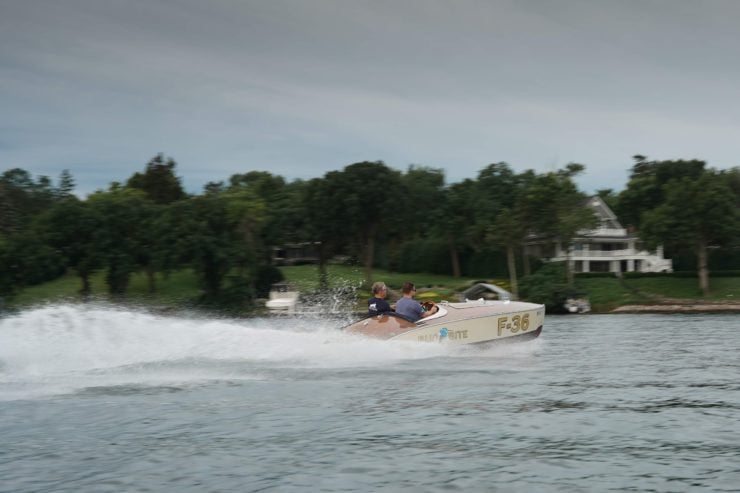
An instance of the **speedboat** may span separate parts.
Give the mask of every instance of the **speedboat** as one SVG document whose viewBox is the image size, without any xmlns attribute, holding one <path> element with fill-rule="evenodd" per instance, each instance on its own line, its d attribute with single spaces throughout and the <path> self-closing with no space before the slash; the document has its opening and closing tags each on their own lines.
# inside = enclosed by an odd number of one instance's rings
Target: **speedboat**
<svg viewBox="0 0 740 493">
<path fill-rule="evenodd" d="M 346 332 L 380 339 L 425 342 L 448 342 L 452 344 L 479 344 L 503 341 L 521 341 L 539 337 L 544 323 L 545 305 L 516 301 L 511 301 L 509 293 L 494 285 L 485 283 L 478 283 L 464 293 L 464 302 L 453 302 L 443 301 L 437 304 L 438 312 L 414 322 L 395 312 L 387 312 L 362 319 L 344 328 Z M 474 300 L 468 299 L 468 294 L 483 291 L 492 291 L 498 294 L 498 299 L 494 300 L 483 297 Z"/>
</svg>

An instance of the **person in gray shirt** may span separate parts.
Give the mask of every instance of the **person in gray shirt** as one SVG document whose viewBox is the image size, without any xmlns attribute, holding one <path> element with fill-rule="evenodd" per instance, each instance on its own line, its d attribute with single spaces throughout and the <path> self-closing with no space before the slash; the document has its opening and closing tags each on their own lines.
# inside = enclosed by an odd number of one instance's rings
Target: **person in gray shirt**
<svg viewBox="0 0 740 493">
<path fill-rule="evenodd" d="M 425 311 L 421 304 L 414 300 L 413 297 L 416 293 L 416 289 L 414 284 L 410 282 L 404 282 L 402 289 L 403 296 L 396 304 L 396 313 L 405 317 L 414 322 L 432 315 L 438 311 L 439 307 L 435 305 L 434 309 L 427 311 Z"/>
</svg>

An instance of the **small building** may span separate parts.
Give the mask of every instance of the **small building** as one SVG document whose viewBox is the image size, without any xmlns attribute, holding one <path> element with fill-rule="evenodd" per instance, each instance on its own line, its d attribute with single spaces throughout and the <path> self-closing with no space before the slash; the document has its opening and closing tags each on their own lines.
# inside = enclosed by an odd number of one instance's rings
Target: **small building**
<svg viewBox="0 0 740 493">
<path fill-rule="evenodd" d="M 663 258 L 663 249 L 660 245 L 655 252 L 647 251 L 637 235 L 627 231 L 620 223 L 614 213 L 598 195 L 589 199 L 588 206 L 592 208 L 599 221 L 598 225 L 595 229 L 579 231 L 570 246 L 570 252 L 566 252 L 561 243 L 547 244 L 535 240 L 528 243 L 525 249 L 527 254 L 553 261 L 570 261 L 573 273 L 610 272 L 619 275 L 624 272 L 672 272 L 672 260 Z"/>
</svg>

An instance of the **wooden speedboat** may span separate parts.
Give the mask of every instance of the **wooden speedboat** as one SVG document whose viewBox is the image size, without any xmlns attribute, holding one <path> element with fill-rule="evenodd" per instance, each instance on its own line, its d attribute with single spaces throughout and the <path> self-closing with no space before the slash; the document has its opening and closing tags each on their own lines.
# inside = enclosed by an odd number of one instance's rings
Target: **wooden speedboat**
<svg viewBox="0 0 740 493">
<path fill-rule="evenodd" d="M 489 300 L 482 298 L 475 300 L 466 300 L 462 302 L 439 302 L 437 313 L 414 322 L 392 311 L 360 320 L 344 328 L 347 332 L 381 339 L 426 342 L 448 342 L 452 344 L 475 344 L 505 341 L 520 341 L 538 337 L 543 329 L 545 309 L 544 305 L 508 300 Z"/>
</svg>

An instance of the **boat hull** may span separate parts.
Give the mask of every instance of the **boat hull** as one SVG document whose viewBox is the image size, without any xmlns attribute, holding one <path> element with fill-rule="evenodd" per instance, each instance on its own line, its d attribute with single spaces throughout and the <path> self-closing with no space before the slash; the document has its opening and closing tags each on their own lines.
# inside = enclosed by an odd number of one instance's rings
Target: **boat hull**
<svg viewBox="0 0 740 493">
<path fill-rule="evenodd" d="M 543 305 L 521 302 L 508 302 L 479 300 L 460 303 L 441 303 L 439 313 L 414 323 L 392 313 L 369 317 L 346 327 L 344 331 L 380 339 L 435 343 L 444 342 L 451 344 L 475 344 L 521 341 L 538 337 L 543 329 L 545 309 Z"/>
</svg>

